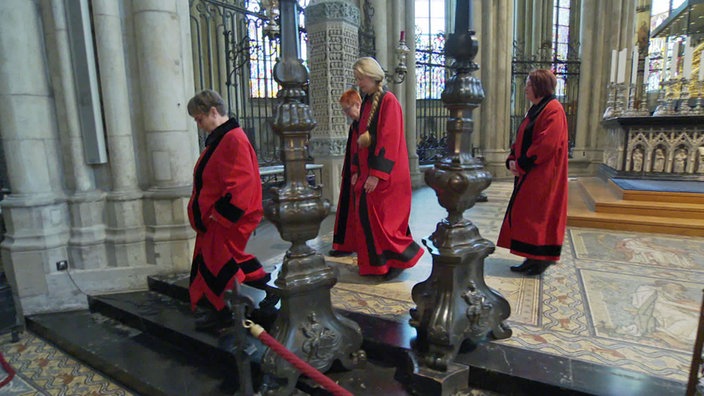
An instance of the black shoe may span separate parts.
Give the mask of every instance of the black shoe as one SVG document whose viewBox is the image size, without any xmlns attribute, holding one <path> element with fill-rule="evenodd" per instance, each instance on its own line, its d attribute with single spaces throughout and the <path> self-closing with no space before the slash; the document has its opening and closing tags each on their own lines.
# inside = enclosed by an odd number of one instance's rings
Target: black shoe
<svg viewBox="0 0 704 396">
<path fill-rule="evenodd" d="M 354 254 L 354 252 L 341 251 L 339 250 L 331 249 L 328 253 L 329 256 L 334 257 L 342 257 L 349 256 Z"/>
<path fill-rule="evenodd" d="M 275 308 L 276 304 L 280 301 L 280 297 L 272 293 L 267 292 L 266 296 L 260 301 L 259 305 L 259 309 L 266 310 L 276 309 Z"/>
<path fill-rule="evenodd" d="M 550 265 L 554 264 L 554 262 L 545 260 L 536 260 L 536 264 L 526 271 L 526 275 L 541 275 Z"/>
<path fill-rule="evenodd" d="M 392 280 L 398 277 L 404 270 L 403 268 L 399 268 L 391 267 L 393 268 L 389 268 L 388 272 L 384 275 L 383 276 L 383 280 L 386 281 Z"/>
<path fill-rule="evenodd" d="M 512 266 L 511 265 L 510 270 L 514 272 L 525 272 L 529 270 L 535 266 L 537 262 L 536 260 L 530 259 L 526 259 L 519 265 Z"/>
<path fill-rule="evenodd" d="M 197 331 L 206 331 L 216 329 L 220 329 L 231 326 L 234 324 L 232 313 L 229 308 L 223 308 L 221 311 L 209 310 L 195 319 L 195 327 Z"/>
</svg>

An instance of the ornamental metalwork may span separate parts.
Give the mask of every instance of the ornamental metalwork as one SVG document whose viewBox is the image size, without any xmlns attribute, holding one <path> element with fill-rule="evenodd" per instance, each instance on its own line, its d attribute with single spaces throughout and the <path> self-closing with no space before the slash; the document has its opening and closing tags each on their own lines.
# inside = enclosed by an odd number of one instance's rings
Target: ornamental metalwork
<svg viewBox="0 0 704 396">
<path fill-rule="evenodd" d="M 511 336 L 511 330 L 505 321 L 510 314 L 510 305 L 500 293 L 487 286 L 484 277 L 484 259 L 495 250 L 495 245 L 489 240 L 482 238 L 476 226 L 462 215 L 473 206 L 483 190 L 489 186 L 492 178 L 479 159 L 473 157 L 470 146 L 473 129 L 472 112 L 485 99 L 481 81 L 473 75 L 480 67 L 473 61 L 480 47 L 470 27 L 472 8 L 470 0 L 458 0 L 456 6 L 456 32 L 449 35 L 445 52 L 453 61 L 450 66 L 452 73 L 441 95 L 442 101 L 448 111 L 447 132 L 447 154 L 435 162 L 433 167 L 425 171 L 425 182 L 435 191 L 441 206 L 447 210 L 448 215 L 437 224 L 435 232 L 423 241 L 433 259 L 432 270 L 428 279 L 415 285 L 412 290 L 412 298 L 416 305 L 410 312 L 410 323 L 417 331 L 417 336 L 412 345 L 411 366 L 413 372 L 406 376 L 409 388 L 425 387 L 424 392 L 419 393 L 447 395 L 454 394 L 467 384 L 454 381 L 468 373 L 469 367 L 459 368 L 454 361 L 463 343 L 478 344 L 490 338 L 506 338 Z"/>
<path fill-rule="evenodd" d="M 568 126 L 570 158 L 576 141 L 577 121 L 577 104 L 579 92 L 579 84 L 581 61 L 578 57 L 579 51 L 579 43 L 566 44 L 556 47 L 551 41 L 543 42 L 535 54 L 527 54 L 523 52 L 524 42 L 514 41 L 514 47 L 511 77 L 512 81 L 511 104 L 511 141 L 515 140 L 515 135 L 530 105 L 525 96 L 525 82 L 531 70 L 538 69 L 551 69 L 557 78 L 556 96 L 563 106 L 566 113 Z"/>
<path fill-rule="evenodd" d="M 194 65 L 194 81 L 196 90 L 211 89 L 218 91 L 226 101 L 229 113 L 238 119 L 256 150 L 260 166 L 281 164 L 278 141 L 271 128 L 271 119 L 279 85 L 273 78 L 272 71 L 280 50 L 280 38 L 278 34 L 278 14 L 275 8 L 265 9 L 260 1 L 248 0 L 189 0 Z M 299 32 L 302 42 L 306 41 L 305 27 L 299 25 Z M 199 130 L 199 141 L 202 149 L 205 139 L 205 133 Z"/>
<path fill-rule="evenodd" d="M 416 27 L 415 42 L 416 47 L 415 56 L 416 78 L 416 151 L 421 165 L 432 163 L 446 154 L 447 138 L 445 131 L 445 127 L 448 117 L 446 109 L 441 99 L 441 94 L 445 87 L 446 80 L 449 75 L 445 57 L 445 46 L 446 38 L 443 32 L 432 35 L 429 39 L 423 40 L 419 27 Z"/>
<path fill-rule="evenodd" d="M 271 126 L 280 139 L 285 181 L 283 187 L 273 190 L 273 197 L 264 204 L 265 217 L 276 226 L 282 239 L 291 243 L 276 274 L 276 279 L 268 283 L 268 291 L 281 298 L 281 305 L 269 333 L 289 350 L 323 372 L 328 371 L 336 360 L 347 369 L 363 362 L 365 354 L 361 351 L 362 337 L 360 326 L 332 310 L 331 289 L 337 282 L 336 270 L 325 263 L 325 257 L 306 243 L 317 237 L 321 223 L 330 212 L 330 203 L 322 198 L 322 186 L 310 186 L 306 178 L 307 146 L 311 131 L 317 124 L 310 107 L 304 100 L 305 95 L 304 86 L 309 79 L 308 71 L 300 59 L 300 42 L 297 36 L 297 3 L 292 0 L 280 0 L 281 54 L 273 70 L 274 77 L 281 86 Z M 271 395 L 289 395 L 293 393 L 300 372 L 269 348 L 262 358 L 262 371 L 275 380 L 265 384 Z"/>
</svg>

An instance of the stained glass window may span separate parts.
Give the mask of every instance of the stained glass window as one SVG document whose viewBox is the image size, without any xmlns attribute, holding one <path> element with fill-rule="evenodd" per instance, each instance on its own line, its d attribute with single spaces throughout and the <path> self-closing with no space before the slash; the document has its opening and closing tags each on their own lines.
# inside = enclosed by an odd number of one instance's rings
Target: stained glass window
<svg viewBox="0 0 704 396">
<path fill-rule="evenodd" d="M 569 44 L 569 38 L 570 0 L 555 0 L 554 4 L 553 21 L 553 36 L 552 38 L 554 59 L 564 61 L 568 60 Z M 566 69 L 566 63 L 555 62 L 553 67 L 556 75 L 558 76 L 555 95 L 563 98 L 566 94 L 566 79 L 568 72 Z"/>
<path fill-rule="evenodd" d="M 445 40 L 445 0 L 415 0 L 415 7 L 415 44 L 416 78 L 416 99 L 439 99 L 444 88 L 446 75 L 444 50 Z"/>
<path fill-rule="evenodd" d="M 251 97 L 255 98 L 276 97 L 279 89 L 279 85 L 273 78 L 273 69 L 280 50 L 280 41 L 279 37 L 270 37 L 265 34 L 266 23 L 257 15 L 264 11 L 259 1 L 249 0 L 244 3 L 248 11 L 253 13 L 246 16 L 247 20 L 250 39 L 250 91 Z M 306 48 L 307 42 L 307 37 L 303 28 L 304 24 L 304 13 L 299 12 L 299 23 L 301 35 L 300 44 L 300 55 L 305 65 L 307 52 Z M 298 0 L 299 11 L 303 10 L 308 4 L 310 0 Z"/>
</svg>

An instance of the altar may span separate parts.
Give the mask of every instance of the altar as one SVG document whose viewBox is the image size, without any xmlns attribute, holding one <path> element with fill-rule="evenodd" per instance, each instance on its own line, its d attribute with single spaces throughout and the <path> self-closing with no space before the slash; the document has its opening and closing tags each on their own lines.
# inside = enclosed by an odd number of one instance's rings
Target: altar
<svg viewBox="0 0 704 396">
<path fill-rule="evenodd" d="M 602 125 L 605 130 L 605 137 L 602 168 L 613 177 L 643 178 L 677 180 L 704 180 L 704 115 L 673 115 L 667 116 L 618 117 L 603 120 Z"/>
</svg>

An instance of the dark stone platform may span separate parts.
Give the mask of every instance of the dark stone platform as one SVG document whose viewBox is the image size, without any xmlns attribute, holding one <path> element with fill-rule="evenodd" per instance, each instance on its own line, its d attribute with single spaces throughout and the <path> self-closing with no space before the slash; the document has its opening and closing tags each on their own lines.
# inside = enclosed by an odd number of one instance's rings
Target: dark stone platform
<svg viewBox="0 0 704 396">
<path fill-rule="evenodd" d="M 148 284 L 151 290 L 89 297 L 90 310 L 36 315 L 26 318 L 30 329 L 141 395 L 234 395 L 238 388 L 235 358 L 220 346 L 219 334 L 196 332 L 187 297 L 188 275 L 150 277 Z M 457 359 L 458 363 L 470 366 L 469 383 L 473 395 L 503 394 L 508 395 L 575 395 L 588 394 L 611 395 L 668 395 L 685 393 L 682 384 L 624 370 L 616 369 L 572 359 L 544 354 L 491 342 L 478 345 L 470 352 L 461 353 Z M 363 348 L 369 359 L 365 367 L 350 371 L 332 370 L 326 374 L 355 395 L 380 395 L 391 396 L 412 394 L 397 378 L 396 371 L 406 359 L 415 330 L 406 323 L 393 322 L 354 312 L 339 312 L 360 324 L 364 338 Z M 300 394 L 324 395 L 329 394 L 303 378 L 298 385 Z M 251 342 L 258 347 L 253 357 L 252 369 L 256 373 L 263 348 L 259 341 L 252 338 Z M 257 302 L 265 295 L 261 291 L 244 286 L 241 292 Z"/>
</svg>

